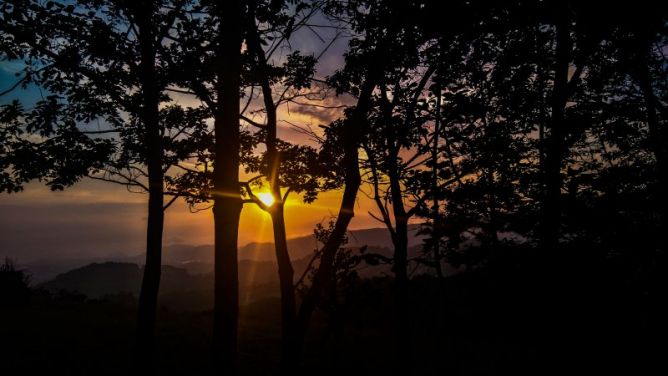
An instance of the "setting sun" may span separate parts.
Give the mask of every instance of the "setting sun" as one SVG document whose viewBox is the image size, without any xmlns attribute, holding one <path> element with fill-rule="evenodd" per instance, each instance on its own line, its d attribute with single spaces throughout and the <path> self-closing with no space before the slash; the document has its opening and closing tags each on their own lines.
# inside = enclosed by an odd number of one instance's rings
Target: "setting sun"
<svg viewBox="0 0 668 376">
<path fill-rule="evenodd" d="M 256 196 L 267 206 L 272 206 L 275 201 L 275 200 L 274 196 L 270 193 L 265 192 L 261 193 L 257 193 Z"/>
</svg>

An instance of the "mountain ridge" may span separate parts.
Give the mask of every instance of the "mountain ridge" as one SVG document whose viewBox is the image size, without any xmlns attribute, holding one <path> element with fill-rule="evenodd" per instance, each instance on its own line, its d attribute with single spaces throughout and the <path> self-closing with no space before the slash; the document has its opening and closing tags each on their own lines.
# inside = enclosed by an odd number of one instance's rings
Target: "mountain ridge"
<svg viewBox="0 0 668 376">
<path fill-rule="evenodd" d="M 57 259 L 39 261 L 22 264 L 21 267 L 30 271 L 34 282 L 39 283 L 47 281 L 65 272 L 93 263 L 115 262 L 122 263 L 132 263 L 140 266 L 144 264 L 145 255 L 141 253 L 131 254 L 119 252 L 119 256 L 106 256 L 84 259 L 61 260 Z M 213 245 L 170 244 L 163 247 L 163 265 L 173 266 L 185 269 L 194 274 L 204 274 L 210 272 L 214 257 Z M 348 242 L 347 247 L 360 247 L 365 245 L 371 247 L 392 249 L 391 238 L 386 228 L 377 227 L 348 231 Z M 251 242 L 239 247 L 239 261 L 274 262 L 275 258 L 273 242 Z M 317 247 L 322 245 L 316 242 L 314 235 L 305 235 L 288 239 L 288 247 L 290 255 L 293 261 L 311 256 Z M 409 225 L 409 247 L 415 247 L 420 245 L 424 236 L 417 235 L 420 224 Z"/>
</svg>

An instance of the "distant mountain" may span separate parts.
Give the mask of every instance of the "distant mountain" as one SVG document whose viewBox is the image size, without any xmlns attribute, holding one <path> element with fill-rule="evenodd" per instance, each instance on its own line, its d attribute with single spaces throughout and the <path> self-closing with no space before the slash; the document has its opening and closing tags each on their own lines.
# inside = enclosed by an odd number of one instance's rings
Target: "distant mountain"
<svg viewBox="0 0 668 376">
<path fill-rule="evenodd" d="M 184 266 L 190 263 L 198 263 L 213 264 L 213 245 L 200 246 L 180 245 L 171 245 L 164 248 L 164 259 L 166 264 Z M 348 247 L 371 246 L 392 249 L 393 247 L 389 233 L 386 228 L 372 228 L 367 229 L 348 231 Z M 274 248 L 273 243 L 269 242 L 258 243 L 254 242 L 239 247 L 239 260 L 268 261 L 275 260 Z M 318 243 L 313 235 L 299 237 L 288 239 L 288 249 L 293 260 L 304 258 L 312 255 L 316 249 L 323 245 Z M 420 245 L 424 236 L 416 234 L 420 225 L 410 225 L 409 230 L 409 247 Z M 138 256 L 134 262 L 141 263 L 143 256 Z"/>
<path fill-rule="evenodd" d="M 46 282 L 36 285 L 53 293 L 64 291 L 81 293 L 90 298 L 100 298 L 105 296 L 125 293 L 138 296 L 142 278 L 142 268 L 133 263 L 109 262 L 91 264 L 65 272 Z M 239 262 L 239 278 L 242 303 L 247 303 L 262 298 L 279 296 L 277 267 L 274 262 L 243 260 Z M 163 265 L 161 274 L 160 295 L 171 301 L 182 299 L 186 295 L 194 295 L 207 301 L 212 297 L 213 281 L 213 273 L 199 274 L 193 275 L 183 268 Z M 294 261 L 295 279 L 299 278 L 307 267 L 310 260 L 305 258 Z M 185 300 L 193 300 L 186 297 Z"/>
<path fill-rule="evenodd" d="M 90 297 L 99 297 L 103 295 L 121 292 L 131 293 L 135 294 L 138 289 L 138 284 L 141 279 L 141 270 L 136 264 L 107 262 L 105 263 L 93 263 L 58 275 L 53 279 L 37 286 L 53 292 L 57 292 L 63 290 L 83 293 Z"/>
<path fill-rule="evenodd" d="M 213 308 L 213 269 L 210 254 L 206 246 L 198 247 L 166 247 L 165 262 L 181 265 L 179 267 L 163 265 L 160 283 L 160 305 L 179 310 L 204 310 Z M 141 258 L 137 255 L 132 262 L 95 262 L 63 273 L 36 286 L 57 293 L 62 290 L 81 293 L 90 298 L 101 298 L 107 295 L 115 295 L 124 293 L 138 296 L 142 277 L 142 269 L 139 265 Z M 245 305 L 264 299 L 280 297 L 278 282 L 278 270 L 273 254 L 273 246 L 270 242 L 246 245 L 240 252 L 246 252 L 239 262 L 239 274 L 240 304 Z M 387 245 L 388 239 L 384 238 L 381 229 L 354 231 L 347 246 L 355 254 L 359 254 L 361 245 L 368 245 L 365 249 L 365 254 L 377 254 L 390 259 L 392 255 L 392 247 L 369 245 L 374 242 Z M 289 240 L 295 281 L 299 280 L 304 274 L 313 257 L 314 240 L 307 236 Z M 365 278 L 392 274 L 391 265 L 382 262 L 371 265 L 361 264 L 357 271 L 359 276 Z M 409 258 L 419 255 L 421 249 L 419 237 L 413 236 L 410 241 Z M 431 272 L 422 266 L 420 272 Z"/>
<path fill-rule="evenodd" d="M 31 273 L 33 283 L 39 283 L 53 279 L 57 275 L 82 266 L 93 263 L 102 264 L 109 261 L 120 263 L 143 265 L 145 257 L 142 252 L 131 256 L 113 256 L 101 258 L 81 259 L 61 259 L 45 260 L 19 265 Z M 214 250 L 213 245 L 200 245 L 174 244 L 163 247 L 163 264 L 173 266 L 187 270 L 191 274 L 207 274 L 213 271 Z M 388 250 L 392 249 L 392 244 L 387 228 L 371 228 L 368 229 L 348 231 L 348 247 L 358 248 L 364 245 L 380 249 L 384 248 Z M 267 242 L 263 243 L 249 243 L 239 248 L 240 269 L 244 268 L 244 261 L 267 262 L 267 265 L 259 264 L 252 264 L 254 268 L 274 268 L 275 257 L 273 243 Z M 292 260 L 309 259 L 313 254 L 314 250 L 322 245 L 317 243 L 313 235 L 309 235 L 288 239 L 288 246 Z M 416 248 L 422 243 L 423 236 L 417 236 L 418 225 L 411 225 L 409 229 L 409 247 Z"/>
<path fill-rule="evenodd" d="M 77 259 L 48 259 L 38 260 L 27 263 L 20 263 L 18 267 L 27 272 L 30 277 L 31 284 L 37 284 L 49 280 L 66 271 L 81 267 L 93 262 L 103 262 L 109 260 Z"/>
<path fill-rule="evenodd" d="M 137 264 L 112 262 L 94 263 L 60 274 L 53 279 L 37 286 L 53 292 L 63 290 L 82 293 L 91 298 L 98 298 L 109 294 L 128 293 L 138 295 L 142 277 L 142 270 Z M 165 293 L 183 290 L 202 289 L 209 284 L 203 277 L 190 275 L 185 269 L 164 265 L 162 269 L 161 280 L 161 291 Z"/>
</svg>

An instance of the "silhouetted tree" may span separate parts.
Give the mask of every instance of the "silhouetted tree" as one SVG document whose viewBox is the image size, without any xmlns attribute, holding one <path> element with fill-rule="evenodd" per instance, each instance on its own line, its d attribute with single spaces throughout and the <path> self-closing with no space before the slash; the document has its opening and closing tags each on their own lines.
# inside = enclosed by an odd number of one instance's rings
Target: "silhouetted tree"
<svg viewBox="0 0 668 376">
<path fill-rule="evenodd" d="M 242 46 L 244 39 L 244 25 L 248 16 L 247 2 L 237 1 L 221 3 L 213 1 L 201 1 L 194 9 L 183 16 L 181 25 L 173 37 L 175 43 L 169 44 L 175 81 L 171 91 L 194 96 L 203 103 L 205 109 L 213 119 L 213 130 L 199 133 L 199 151 L 190 162 L 203 167 L 202 171 L 184 166 L 185 174 L 173 183 L 189 193 L 190 204 L 213 199 L 214 235 L 215 255 L 213 353 L 213 365 L 217 372 L 237 374 L 237 350 L 239 295 L 237 255 L 238 227 L 243 204 L 239 178 L 240 159 L 242 151 L 242 134 L 240 124 L 243 67 Z"/>
<path fill-rule="evenodd" d="M 49 95 L 26 114 L 20 114 L 21 106 L 17 104 L 5 107 L 3 113 L 22 122 L 22 126 L 13 121 L 7 130 L 15 133 L 10 142 L 13 156 L 14 182 L 20 182 L 32 177 L 45 177 L 53 189 L 61 189 L 83 176 L 116 183 L 148 193 L 146 260 L 140 296 L 137 329 L 136 362 L 143 370 L 150 365 L 160 277 L 164 211 L 180 194 L 168 191 L 169 168 L 190 157 L 193 144 L 185 141 L 183 135 L 203 127 L 202 114 L 173 104 L 161 109 L 161 104 L 172 101 L 164 92 L 170 81 L 165 56 L 167 52 L 165 44 L 183 11 L 191 7 L 188 1 L 160 2 L 108 2 L 92 1 L 39 3 L 27 1 L 3 5 L 3 31 L 11 37 L 3 52 L 3 60 L 24 59 L 23 77 L 17 82 L 22 86 L 34 84 L 48 91 Z M 166 191 L 175 196 L 165 205 L 164 198 Z M 28 135 L 38 135 L 43 141 L 28 140 Z M 36 153 L 40 158 L 27 157 L 27 153 Z M 90 130 L 94 123 L 98 124 L 97 130 Z"/>
<path fill-rule="evenodd" d="M 251 158 L 247 163 L 249 171 L 263 173 L 275 202 L 268 206 L 255 196 L 250 184 L 245 185 L 249 199 L 271 215 L 281 293 L 282 331 L 281 362 L 282 372 L 289 372 L 297 365 L 295 320 L 296 316 L 296 300 L 293 268 L 288 249 L 284 213 L 284 205 L 290 193 L 303 194 L 304 202 L 312 202 L 317 196 L 318 191 L 333 187 L 335 183 L 325 164 L 313 148 L 306 146 L 294 146 L 278 139 L 278 121 L 277 110 L 281 105 L 289 103 L 298 98 L 317 99 L 317 89 L 311 87 L 316 60 L 314 56 L 304 56 L 298 50 L 288 55 L 282 66 L 273 66 L 263 46 L 268 44 L 270 55 L 281 45 L 268 43 L 274 40 L 284 40 L 289 43 L 290 37 L 304 25 L 319 10 L 320 4 L 305 2 L 294 4 L 289 8 L 284 4 L 273 2 L 271 6 L 252 4 L 249 9 L 248 46 L 251 59 L 250 77 L 255 79 L 260 88 L 266 124 L 254 124 L 261 129 L 259 138 L 266 147 L 263 159 Z M 260 28 L 261 24 L 267 25 L 264 31 Z M 278 89 L 279 95 L 273 93 L 274 88 Z"/>
<path fill-rule="evenodd" d="M 346 111 L 345 118 L 332 124 L 327 130 L 328 142 L 335 143 L 340 154 L 345 185 L 342 201 L 335 224 L 320 253 L 318 270 L 313 274 L 312 283 L 303 296 L 303 300 L 298 312 L 297 323 L 299 346 L 303 346 L 303 340 L 312 314 L 322 295 L 330 284 L 337 253 L 342 243 L 348 226 L 354 214 L 354 205 L 361 181 L 358 150 L 370 129 L 366 118 L 373 105 L 373 93 L 377 86 L 382 83 L 385 70 L 392 68 L 392 64 L 381 63 L 381 55 L 389 51 L 395 37 L 399 32 L 401 17 L 406 16 L 405 9 L 393 2 L 362 1 L 342 4 L 334 2 L 327 4 L 327 10 L 334 19 L 347 23 L 353 32 L 359 34 L 348 44 L 351 48 L 346 55 L 346 66 L 329 79 L 339 93 L 349 93 L 357 97 L 356 106 Z M 407 365 L 406 359 L 410 359 L 410 354 L 401 354 L 397 359 L 401 366 Z"/>
<path fill-rule="evenodd" d="M 214 127 L 215 137 L 214 150 L 213 177 L 215 256 L 214 341 L 213 355 L 219 357 L 214 361 L 216 371 L 226 374 L 237 374 L 237 344 L 239 300 L 238 295 L 238 273 L 237 256 L 238 228 L 242 205 L 242 200 L 239 194 L 239 182 L 240 134 L 239 121 L 240 105 L 239 94 L 241 86 L 241 47 L 243 35 L 243 19 L 247 16 L 241 1 L 232 1 L 224 4 L 214 3 L 211 9 L 218 24 L 214 38 L 214 60 L 216 64 L 214 90 L 218 103 L 212 110 L 214 114 Z"/>
<path fill-rule="evenodd" d="M 10 306 L 18 304 L 26 303 L 29 297 L 30 293 L 29 283 L 30 279 L 24 270 L 17 269 L 13 261 L 7 258 L 6 258 L 3 264 L 0 265 L 0 296 L 3 296 L 0 300 L 0 306 Z"/>
<path fill-rule="evenodd" d="M 408 248 L 409 232 L 408 227 L 410 219 L 420 211 L 426 209 L 425 202 L 429 197 L 425 195 L 416 177 L 428 159 L 427 148 L 419 147 L 420 140 L 425 133 L 421 124 L 424 120 L 420 114 L 416 115 L 418 102 L 435 69 L 433 67 L 423 68 L 424 72 L 419 72 L 419 59 L 415 40 L 404 40 L 415 36 L 409 35 L 392 44 L 402 46 L 402 50 L 395 51 L 392 56 L 401 56 L 406 60 L 393 72 L 386 74 L 380 86 L 371 117 L 371 131 L 363 142 L 366 155 L 365 167 L 370 171 L 370 182 L 373 188 L 372 197 L 376 203 L 381 216 L 376 218 L 384 224 L 390 233 L 394 248 L 393 269 L 395 274 L 396 294 L 398 354 L 411 364 L 410 293 L 408 271 Z"/>
</svg>

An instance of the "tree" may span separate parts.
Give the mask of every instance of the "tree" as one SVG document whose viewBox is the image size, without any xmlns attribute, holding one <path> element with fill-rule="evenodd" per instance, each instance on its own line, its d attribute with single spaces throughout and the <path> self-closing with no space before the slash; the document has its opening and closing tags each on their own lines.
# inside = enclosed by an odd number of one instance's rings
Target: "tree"
<svg viewBox="0 0 668 376">
<path fill-rule="evenodd" d="M 328 3 L 326 9 L 333 19 L 347 23 L 353 32 L 359 33 L 348 45 L 352 48 L 346 55 L 346 66 L 329 79 L 339 93 L 351 93 L 357 98 L 355 107 L 347 109 L 344 118 L 331 124 L 326 131 L 326 142 L 336 146 L 332 149 L 340 155 L 345 186 L 338 215 L 325 244 L 320 251 L 318 268 L 313 274 L 310 287 L 305 291 L 297 316 L 297 345 L 296 354 L 301 354 L 304 339 L 312 314 L 323 294 L 331 283 L 336 257 L 345 236 L 348 226 L 354 215 L 354 207 L 361 180 L 359 168 L 359 148 L 369 129 L 367 116 L 373 105 L 372 99 L 375 89 L 382 81 L 384 71 L 390 67 L 378 63 L 381 55 L 387 51 L 395 34 L 394 26 L 399 25 L 398 18 L 406 15 L 389 5 L 374 1 L 342 3 Z M 382 28 L 389 25 L 391 29 L 390 33 L 384 33 Z"/>
<path fill-rule="evenodd" d="M 212 11 L 218 19 L 218 27 L 215 42 L 215 60 L 218 66 L 216 73 L 217 80 L 214 87 L 218 103 L 214 109 L 215 155 L 213 176 L 215 255 L 214 332 L 214 354 L 219 355 L 221 359 L 215 362 L 217 371 L 227 374 L 236 374 L 238 315 L 238 272 L 237 257 L 238 227 L 243 203 L 239 194 L 239 177 L 240 139 L 239 120 L 240 106 L 239 95 L 241 83 L 241 47 L 243 31 L 242 21 L 246 16 L 240 1 L 232 1 L 225 5 L 217 4 L 213 6 Z"/>
<path fill-rule="evenodd" d="M 429 158 L 426 154 L 427 149 L 418 144 L 425 132 L 419 114 L 416 116 L 418 101 L 435 69 L 431 67 L 424 69 L 424 73 L 417 73 L 416 61 L 411 61 L 411 57 L 416 57 L 416 51 L 406 47 L 406 51 L 395 51 L 394 56 L 405 54 L 410 63 L 400 65 L 399 73 L 386 75 L 382 83 L 371 118 L 371 130 L 363 143 L 366 154 L 365 168 L 369 170 L 373 192 L 372 197 L 381 216 L 373 216 L 386 226 L 390 234 L 394 248 L 393 269 L 395 276 L 398 354 L 406 360 L 402 367 L 407 369 L 411 361 L 410 294 L 408 271 L 408 256 L 409 222 L 418 212 L 426 209 L 425 202 L 428 198 L 424 193 L 416 176 Z M 397 42 L 405 46 L 412 44 Z"/>
<path fill-rule="evenodd" d="M 208 112 L 213 119 L 213 130 L 199 133 L 200 141 L 199 153 L 191 162 L 204 167 L 202 171 L 188 167 L 182 177 L 175 180 L 174 184 L 189 192 L 189 203 L 213 200 L 215 254 L 213 352 L 213 365 L 216 372 L 237 374 L 238 307 L 239 303 L 237 252 L 238 229 L 242 206 L 242 201 L 239 174 L 242 138 L 239 120 L 242 88 L 242 43 L 244 39 L 244 23 L 248 16 L 246 2 L 234 1 L 223 4 L 213 1 L 203 1 L 180 19 L 182 23 L 172 39 L 175 43 L 169 45 L 172 72 L 176 77 L 169 91 L 194 96 L 204 104 L 203 111 Z"/>
<path fill-rule="evenodd" d="M 291 193 L 303 194 L 305 204 L 316 200 L 318 191 L 334 187 L 335 183 L 324 162 L 312 147 L 291 145 L 277 138 L 278 123 L 277 108 L 300 97 L 313 98 L 318 94 L 310 87 L 316 61 L 314 56 L 304 56 L 298 51 L 289 54 L 282 66 L 274 66 L 270 64 L 271 55 L 267 55 L 263 47 L 269 40 L 285 40 L 288 44 L 291 36 L 319 10 L 319 4 L 297 3 L 291 14 L 286 13 L 287 5 L 274 2 L 275 12 L 263 12 L 259 4 L 252 4 L 249 9 L 248 46 L 252 62 L 251 75 L 261 89 L 266 124 L 257 124 L 250 119 L 246 120 L 260 129 L 260 140 L 267 147 L 262 159 L 250 157 L 247 163 L 249 172 L 262 172 L 254 181 L 259 182 L 263 176 L 268 183 L 274 202 L 268 206 L 254 194 L 250 183 L 245 184 L 245 192 L 249 197 L 249 201 L 256 204 L 271 216 L 281 292 L 282 337 L 281 354 L 282 372 L 288 372 L 298 365 L 296 321 L 297 308 L 293 266 L 288 250 L 284 213 L 285 202 Z M 274 44 L 269 49 L 270 54 L 277 51 L 279 44 Z M 265 30 L 261 32 L 260 24 L 268 25 Z M 273 94 L 273 88 L 277 88 L 281 95 Z"/>
<path fill-rule="evenodd" d="M 164 211 L 180 194 L 172 191 L 173 199 L 165 205 L 164 198 L 169 180 L 174 178 L 167 173 L 171 167 L 190 157 L 193 144 L 186 141 L 182 135 L 202 128 L 202 114 L 173 105 L 161 109 L 161 104 L 172 100 L 164 92 L 172 79 L 166 74 L 165 44 L 182 12 L 190 6 L 188 1 L 160 2 L 115 2 L 81 1 L 73 4 L 60 2 L 39 3 L 27 1 L 4 5 L 3 10 L 3 31 L 9 36 L 8 45 L 3 51 L 3 59 L 25 61 L 24 75 L 14 87 L 36 84 L 51 93 L 46 99 L 39 102 L 29 114 L 21 114 L 19 105 L 6 106 L 4 113 L 14 119 L 8 130 L 14 133 L 10 145 L 17 158 L 8 160 L 14 170 L 15 183 L 34 177 L 45 177 L 52 188 L 59 189 L 74 182 L 83 176 L 116 183 L 148 192 L 148 207 L 146 259 L 139 302 L 135 361 L 142 370 L 150 368 L 160 277 Z M 27 151 L 35 151 L 44 156 L 32 166 L 25 164 Z M 35 143 L 25 138 L 29 134 L 37 134 L 45 140 Z M 103 121 L 102 129 L 90 130 L 88 126 Z M 10 181 L 8 189 L 17 189 Z"/>
</svg>

